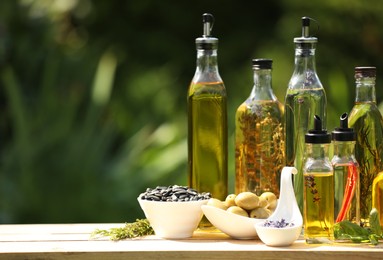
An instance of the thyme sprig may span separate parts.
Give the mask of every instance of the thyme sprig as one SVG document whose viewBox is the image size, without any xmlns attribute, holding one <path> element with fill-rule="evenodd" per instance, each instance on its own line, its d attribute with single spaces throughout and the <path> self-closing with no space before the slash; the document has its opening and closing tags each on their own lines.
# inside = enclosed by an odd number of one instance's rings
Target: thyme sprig
<svg viewBox="0 0 383 260">
<path fill-rule="evenodd" d="M 125 239 L 130 238 L 135 238 L 154 234 L 154 231 L 149 222 L 147 219 L 136 219 L 136 221 L 132 223 L 125 223 L 124 227 L 112 228 L 107 230 L 97 229 L 91 234 L 91 239 L 95 239 L 101 237 L 109 237 L 111 241 L 116 241 Z"/>
</svg>

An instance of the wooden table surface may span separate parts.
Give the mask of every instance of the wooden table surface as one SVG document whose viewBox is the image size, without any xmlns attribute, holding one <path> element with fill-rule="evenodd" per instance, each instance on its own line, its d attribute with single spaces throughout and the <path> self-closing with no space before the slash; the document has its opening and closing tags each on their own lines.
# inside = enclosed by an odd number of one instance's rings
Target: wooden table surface
<svg viewBox="0 0 383 260">
<path fill-rule="evenodd" d="M 90 235 L 96 228 L 105 229 L 122 226 L 122 224 L 37 224 L 35 225 L 0 225 L 0 259 L 175 259 L 258 259 L 262 260 L 275 259 L 307 259 L 311 260 L 318 259 L 383 259 L 383 242 L 377 246 L 373 246 L 365 244 L 342 244 L 336 243 L 332 245 L 307 245 L 301 240 L 296 241 L 291 247 L 268 247 L 259 240 L 235 240 L 219 232 L 204 232 L 196 231 L 192 238 L 180 240 L 167 240 L 152 236 L 136 239 L 113 242 L 106 238 L 94 240 L 90 239 Z"/>
</svg>

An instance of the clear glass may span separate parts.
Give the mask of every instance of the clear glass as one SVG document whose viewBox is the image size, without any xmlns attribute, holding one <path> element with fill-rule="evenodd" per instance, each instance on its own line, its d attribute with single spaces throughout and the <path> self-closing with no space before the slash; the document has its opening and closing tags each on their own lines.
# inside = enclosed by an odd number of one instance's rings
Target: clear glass
<svg viewBox="0 0 383 260">
<path fill-rule="evenodd" d="M 334 222 L 334 174 L 332 165 L 328 157 L 328 150 L 331 144 L 310 144 L 306 144 L 306 157 L 303 170 L 304 182 L 303 217 L 304 215 L 304 235 L 306 242 L 310 244 L 327 243 L 331 243 L 334 239 L 334 234 L 333 230 Z"/>
<path fill-rule="evenodd" d="M 287 166 L 293 166 L 298 169 L 298 174 L 294 176 L 294 189 L 297 201 L 302 213 L 303 211 L 303 161 L 305 145 L 304 137 L 308 130 L 313 128 L 313 121 L 314 115 L 318 115 L 322 120 L 323 128 L 326 129 L 326 113 L 327 101 L 325 91 L 316 72 L 315 59 L 315 43 L 297 43 L 295 51 L 295 67 L 294 72 L 290 80 L 285 99 L 285 121 L 286 141 L 285 145 L 286 163 Z"/>
<path fill-rule="evenodd" d="M 333 141 L 334 149 L 334 155 L 331 161 L 334 169 L 335 199 L 334 217 L 336 223 L 345 220 L 347 220 L 360 225 L 360 191 L 359 168 L 358 163 L 354 155 L 355 145 L 355 141 Z"/>
<path fill-rule="evenodd" d="M 360 74 L 356 74 L 356 95 L 355 104 L 350 113 L 349 118 L 349 127 L 354 129 L 357 134 L 355 152 L 355 157 L 359 164 L 360 176 L 360 204 L 361 224 L 368 226 L 369 214 L 372 208 L 372 188 L 373 182 L 378 173 L 383 170 L 383 120 L 376 104 L 375 89 L 375 77 L 364 77 Z"/>
<path fill-rule="evenodd" d="M 272 82 L 271 69 L 254 69 L 254 85 L 250 96 L 238 108 L 236 112 L 236 119 L 235 123 L 236 127 L 235 144 L 235 194 L 246 191 L 251 191 L 260 196 L 264 192 L 269 191 L 279 196 L 280 180 L 280 174 L 285 162 L 284 152 L 283 106 L 277 99 L 272 90 Z"/>
<path fill-rule="evenodd" d="M 227 155 L 228 151 L 227 130 L 227 98 L 224 84 L 218 72 L 217 59 L 217 50 L 209 50 L 199 49 L 197 55 L 197 67 L 195 75 L 190 85 L 188 93 L 188 185 L 200 192 L 210 192 L 214 198 L 222 200 L 226 198 L 228 191 L 228 176 Z M 212 226 L 205 217 L 199 227 Z"/>
</svg>

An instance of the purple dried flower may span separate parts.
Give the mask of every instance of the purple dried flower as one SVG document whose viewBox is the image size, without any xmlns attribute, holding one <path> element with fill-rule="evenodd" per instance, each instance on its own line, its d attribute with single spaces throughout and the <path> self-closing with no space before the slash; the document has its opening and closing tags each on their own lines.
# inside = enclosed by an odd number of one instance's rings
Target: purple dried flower
<svg viewBox="0 0 383 260">
<path fill-rule="evenodd" d="M 277 221 L 270 220 L 266 220 L 263 226 L 265 227 L 280 228 L 290 227 L 294 226 L 294 223 L 290 223 L 286 222 L 286 220 L 282 218 L 280 221 L 276 220 Z"/>
</svg>

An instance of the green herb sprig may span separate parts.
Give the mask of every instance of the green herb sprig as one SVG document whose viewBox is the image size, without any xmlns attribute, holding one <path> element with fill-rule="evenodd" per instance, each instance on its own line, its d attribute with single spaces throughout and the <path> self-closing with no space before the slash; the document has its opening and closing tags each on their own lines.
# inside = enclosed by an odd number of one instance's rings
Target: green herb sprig
<svg viewBox="0 0 383 260">
<path fill-rule="evenodd" d="M 116 241 L 125 239 L 130 238 L 135 238 L 154 234 L 154 231 L 149 222 L 147 219 L 136 219 L 136 221 L 132 223 L 125 223 L 124 227 L 112 228 L 107 230 L 97 229 L 91 234 L 91 238 L 94 239 L 101 237 L 109 237 L 111 241 Z"/>
<path fill-rule="evenodd" d="M 382 230 L 379 219 L 379 212 L 374 208 L 370 211 L 369 219 L 370 227 L 362 227 L 357 224 L 351 222 L 346 220 L 339 222 L 334 225 L 334 233 L 335 239 L 345 240 L 349 240 L 355 243 L 371 243 L 372 245 L 376 245 L 379 243 L 379 239 L 383 239 L 383 235 Z"/>
</svg>

